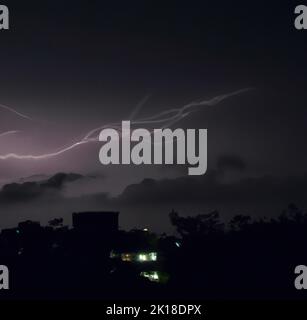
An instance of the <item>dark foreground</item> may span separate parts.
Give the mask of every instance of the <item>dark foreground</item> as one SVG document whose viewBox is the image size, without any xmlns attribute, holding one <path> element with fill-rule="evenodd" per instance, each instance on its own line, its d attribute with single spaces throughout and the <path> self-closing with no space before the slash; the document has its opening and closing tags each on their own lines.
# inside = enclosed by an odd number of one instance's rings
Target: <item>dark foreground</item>
<svg viewBox="0 0 307 320">
<path fill-rule="evenodd" d="M 41 227 L 38 223 L 30 222 L 20 224 L 17 228 L 3 231 L 0 238 L 0 264 L 7 265 L 10 271 L 10 289 L 0 293 L 2 299 L 63 299 L 146 300 L 157 299 L 161 300 L 190 299 L 202 300 L 291 299 L 303 299 L 307 297 L 305 290 L 296 290 L 294 284 L 296 276 L 294 270 L 296 266 L 307 263 L 307 216 L 292 204 L 278 219 L 253 221 L 247 216 L 236 216 L 226 226 L 220 221 L 217 212 L 184 219 L 174 212 L 170 213 L 170 218 L 178 233 L 178 238 L 165 235 L 158 236 L 146 230 L 119 231 L 110 238 L 98 232 L 86 233 L 64 227 L 60 219 L 51 222 L 49 227 Z M 151 260 L 145 255 L 150 252 L 157 252 L 157 259 Z"/>
</svg>

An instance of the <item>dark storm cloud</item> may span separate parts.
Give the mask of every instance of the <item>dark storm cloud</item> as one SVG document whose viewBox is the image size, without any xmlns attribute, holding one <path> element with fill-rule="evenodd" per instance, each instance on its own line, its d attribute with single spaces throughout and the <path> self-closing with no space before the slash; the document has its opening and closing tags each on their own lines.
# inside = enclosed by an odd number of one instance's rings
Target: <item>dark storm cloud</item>
<svg viewBox="0 0 307 320">
<path fill-rule="evenodd" d="M 147 178 L 140 183 L 128 186 L 119 196 L 113 197 L 106 193 L 87 194 L 70 197 L 66 197 L 61 191 L 64 185 L 69 189 L 74 183 L 65 184 L 65 182 L 83 179 L 77 176 L 63 175 L 63 178 L 53 178 L 40 184 L 36 182 L 29 182 L 22 184 L 12 184 L 5 187 L 0 194 L 0 202 L 2 226 L 14 225 L 18 222 L 27 219 L 34 219 L 46 223 L 53 217 L 63 217 L 66 223 L 71 223 L 71 213 L 77 211 L 92 211 L 116 210 L 121 212 L 120 219 L 122 228 L 128 229 L 147 225 L 152 229 L 161 232 L 171 232 L 172 229 L 167 215 L 173 207 L 185 215 L 191 215 L 212 210 L 220 210 L 222 218 L 228 220 L 233 214 L 240 213 L 249 214 L 255 217 L 273 217 L 290 203 L 294 203 L 303 208 L 307 208 L 307 203 L 305 195 L 307 190 L 307 174 L 282 178 L 270 176 L 246 178 L 230 183 L 223 183 L 220 179 L 220 174 L 216 171 L 211 171 L 207 175 L 200 177 L 187 176 L 174 179 L 164 179 L 160 180 Z"/>
<path fill-rule="evenodd" d="M 77 174 L 67 174 L 63 173 L 57 174 L 46 180 L 21 183 L 14 183 L 5 185 L 0 192 L 0 204 L 14 204 L 20 201 L 27 201 L 26 205 L 31 205 L 31 200 L 35 201 L 36 206 L 38 198 L 42 206 L 47 206 L 51 198 L 43 196 L 51 196 L 54 200 L 68 208 L 70 207 L 69 203 L 76 205 L 84 204 L 97 208 L 109 207 L 113 208 L 122 207 L 143 207 L 145 211 L 154 204 L 160 205 L 183 204 L 192 206 L 196 204 L 205 205 L 225 206 L 229 205 L 241 207 L 245 205 L 254 204 L 258 206 L 265 206 L 269 204 L 280 205 L 295 202 L 302 204 L 307 204 L 305 195 L 307 190 L 307 175 L 282 177 L 266 176 L 261 177 L 245 178 L 229 183 L 220 180 L 220 171 L 212 170 L 203 176 L 185 176 L 172 179 L 163 179 L 159 180 L 148 178 L 139 183 L 130 185 L 118 196 L 113 197 L 104 192 L 66 197 L 60 192 L 65 185 L 67 191 L 75 186 L 71 182 L 86 180 L 84 176 Z M 231 156 L 222 156 L 219 161 L 228 166 L 242 169 L 244 163 L 239 157 Z M 86 183 L 96 183 L 93 179 Z"/>
<path fill-rule="evenodd" d="M 72 173 L 67 174 L 65 173 L 58 173 L 47 180 L 38 182 L 33 182 L 31 181 L 23 183 L 16 183 L 8 184 L 4 185 L 0 193 L 0 203 L 13 203 L 21 201 L 28 201 L 33 200 L 48 194 L 50 195 L 50 192 L 60 191 L 66 183 L 73 182 L 83 178 L 81 175 Z"/>
<path fill-rule="evenodd" d="M 300 176 L 296 176 L 280 178 L 271 176 L 267 176 L 255 178 L 245 178 L 235 182 L 229 183 L 220 182 L 218 172 L 214 171 L 202 177 L 182 177 L 175 179 L 156 180 L 152 179 L 144 179 L 141 183 L 128 186 L 125 190 L 116 200 L 119 203 L 123 203 L 128 205 L 139 204 L 150 206 L 154 203 L 165 204 L 170 204 L 174 203 L 183 204 L 213 204 L 219 206 L 222 204 L 223 206 L 231 204 L 239 207 L 246 204 L 254 204 L 258 206 L 264 206 L 268 204 L 276 204 L 281 205 L 288 202 L 295 202 L 307 204 L 306 198 L 307 186 L 307 174 Z"/>
</svg>

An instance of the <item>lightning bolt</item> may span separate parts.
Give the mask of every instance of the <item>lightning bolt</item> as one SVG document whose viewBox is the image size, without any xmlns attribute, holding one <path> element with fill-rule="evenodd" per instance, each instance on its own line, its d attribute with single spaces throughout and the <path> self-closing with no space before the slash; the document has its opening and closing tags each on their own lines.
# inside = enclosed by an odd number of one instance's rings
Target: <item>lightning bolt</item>
<svg viewBox="0 0 307 320">
<path fill-rule="evenodd" d="M 220 95 L 209 100 L 198 101 L 187 104 L 180 108 L 169 109 L 155 115 L 137 120 L 131 120 L 131 125 L 155 125 L 159 124 L 161 129 L 173 125 L 194 112 L 198 111 L 200 107 L 211 107 L 216 105 L 231 97 L 238 96 L 251 90 L 254 88 L 246 88 L 226 94 Z M 84 137 L 68 146 L 61 148 L 57 151 L 39 155 L 19 155 L 14 153 L 10 153 L 5 155 L 0 155 L 0 160 L 14 159 L 27 160 L 40 160 L 52 158 L 58 156 L 74 149 L 82 145 L 99 141 L 99 134 L 103 129 L 112 128 L 121 131 L 121 122 L 116 122 L 95 128 L 88 132 Z M 147 100 L 149 98 L 145 97 L 137 106 L 131 115 L 132 118 L 136 116 Z M 28 119 L 30 118 L 10 109 L 13 112 Z"/>
<path fill-rule="evenodd" d="M 8 111 L 15 114 L 16 115 L 20 117 L 28 120 L 32 121 L 34 120 L 30 117 L 22 113 L 21 113 L 14 109 L 5 105 L 1 104 L 0 103 L 0 108 Z"/>
<path fill-rule="evenodd" d="M 12 113 L 18 116 L 19 117 L 32 121 L 34 120 L 30 117 L 24 114 L 23 114 L 12 108 L 2 104 L 0 104 L 0 109 L 3 109 Z M 0 134 L 0 138 L 7 136 L 16 134 L 20 132 L 19 130 L 10 130 L 12 131 L 8 131 L 1 133 Z"/>
<path fill-rule="evenodd" d="M 21 131 L 15 130 L 11 130 L 13 131 L 9 131 L 1 133 L 0 134 L 0 138 L 4 137 L 5 136 L 16 134 L 20 132 Z"/>
</svg>

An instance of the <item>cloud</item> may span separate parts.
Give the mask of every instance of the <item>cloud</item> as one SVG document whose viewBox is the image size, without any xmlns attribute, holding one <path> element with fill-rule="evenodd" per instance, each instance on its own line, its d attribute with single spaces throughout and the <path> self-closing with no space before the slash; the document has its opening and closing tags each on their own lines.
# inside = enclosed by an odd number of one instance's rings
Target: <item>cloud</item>
<svg viewBox="0 0 307 320">
<path fill-rule="evenodd" d="M 14 203 L 22 201 L 29 201 L 38 198 L 56 191 L 60 191 L 66 183 L 70 183 L 83 178 L 81 175 L 73 173 L 65 174 L 67 173 L 58 173 L 46 180 L 40 181 L 32 181 L 21 183 L 13 183 L 4 185 L 0 193 L 0 203 Z"/>
<path fill-rule="evenodd" d="M 105 192 L 65 197 L 65 193 L 61 192 L 65 184 L 67 190 L 74 186 L 73 182 L 83 181 L 85 177 L 80 175 L 71 173 L 69 174 L 61 173 L 57 174 L 46 180 L 42 181 L 19 183 L 14 183 L 5 185 L 0 192 L 0 204 L 14 203 L 22 201 L 29 201 L 40 199 L 45 202 L 45 196 L 50 196 L 61 201 L 65 199 L 65 202 L 85 203 L 89 205 L 93 204 L 98 207 L 109 206 L 114 208 L 135 207 L 133 206 L 151 207 L 153 203 L 157 206 L 170 205 L 176 204 L 180 205 L 193 206 L 197 204 L 202 205 L 207 205 L 219 207 L 228 205 L 240 207 L 245 205 L 258 206 L 265 206 L 269 204 L 280 204 L 286 205 L 291 202 L 307 204 L 305 193 L 307 189 L 307 173 L 301 176 L 279 177 L 268 176 L 249 178 L 244 178 L 227 184 L 220 179 L 219 171 L 211 171 L 203 176 L 185 176 L 172 179 L 163 179 L 159 180 L 148 178 L 138 183 L 127 186 L 121 194 L 115 197 L 111 197 Z M 232 160 L 228 163 L 235 163 L 235 167 L 242 167 Z"/>
<path fill-rule="evenodd" d="M 154 179 L 148 178 L 138 183 L 130 185 L 118 196 L 112 197 L 106 192 L 98 192 L 90 194 L 80 193 L 67 196 L 67 191 L 84 181 L 84 176 L 72 174 L 58 174 L 44 181 L 9 184 L 4 187 L 0 193 L 1 221 L 0 225 L 3 227 L 12 226 L 21 221 L 30 219 L 46 223 L 51 219 L 57 217 L 63 217 L 66 223 L 71 223 L 71 213 L 78 211 L 92 211 L 117 210 L 121 212 L 120 223 L 123 228 L 128 229 L 135 227 L 149 226 L 154 230 L 161 232 L 172 232 L 171 226 L 169 222 L 168 214 L 173 208 L 179 211 L 183 216 L 187 216 L 219 209 L 223 218 L 227 220 L 235 214 L 249 214 L 254 217 L 264 216 L 272 217 L 281 213 L 282 209 L 286 208 L 289 203 L 294 203 L 303 209 L 307 207 L 307 203 L 305 195 L 307 188 L 307 174 L 300 176 L 277 177 L 269 176 L 246 178 L 226 183 L 221 180 L 219 171 L 211 170 L 206 175 L 199 177 L 186 176 L 173 179 Z"/>
<path fill-rule="evenodd" d="M 300 176 L 295 176 L 279 178 L 271 176 L 267 176 L 252 178 L 246 178 L 230 183 L 224 183 L 219 179 L 219 175 L 217 171 L 212 171 L 201 177 L 182 177 L 174 179 L 155 180 L 153 179 L 144 179 L 141 183 L 128 186 L 120 196 L 116 200 L 120 203 L 129 205 L 134 204 L 152 205 L 153 203 L 158 204 L 170 204 L 174 203 L 183 204 L 200 204 L 222 206 L 229 204 L 238 206 L 239 207 L 245 204 L 260 205 L 289 203 L 292 202 L 306 203 L 306 199 L 305 195 L 307 188 L 307 174 Z M 237 167 L 241 167 L 236 164 Z"/>
<path fill-rule="evenodd" d="M 54 188 L 58 189 L 62 188 L 65 183 L 73 182 L 77 180 L 81 179 L 84 177 L 82 175 L 74 173 L 58 173 L 50 178 L 46 181 L 41 183 L 41 187 Z"/>
</svg>

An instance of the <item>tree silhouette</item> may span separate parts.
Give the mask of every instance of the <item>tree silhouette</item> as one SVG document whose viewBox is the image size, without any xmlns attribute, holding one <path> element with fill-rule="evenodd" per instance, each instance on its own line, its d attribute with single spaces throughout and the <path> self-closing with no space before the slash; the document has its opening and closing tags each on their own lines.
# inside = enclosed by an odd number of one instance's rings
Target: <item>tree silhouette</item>
<svg viewBox="0 0 307 320">
<path fill-rule="evenodd" d="M 251 222 L 251 217 L 249 216 L 240 215 L 236 215 L 230 220 L 229 224 L 230 230 L 235 231 L 239 231 L 245 229 Z"/>
<path fill-rule="evenodd" d="M 180 216 L 173 210 L 169 215 L 172 224 L 176 229 L 179 234 L 183 237 L 192 236 L 190 235 L 196 236 L 207 235 L 219 233 L 223 232 L 224 228 L 224 224 L 220 221 L 219 214 L 216 210 L 212 212 L 207 214 L 201 214 L 196 216 L 182 217 Z"/>
<path fill-rule="evenodd" d="M 56 218 L 52 220 L 51 220 L 48 222 L 49 226 L 53 227 L 54 228 L 58 228 L 63 227 L 63 218 Z"/>
</svg>

